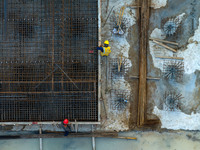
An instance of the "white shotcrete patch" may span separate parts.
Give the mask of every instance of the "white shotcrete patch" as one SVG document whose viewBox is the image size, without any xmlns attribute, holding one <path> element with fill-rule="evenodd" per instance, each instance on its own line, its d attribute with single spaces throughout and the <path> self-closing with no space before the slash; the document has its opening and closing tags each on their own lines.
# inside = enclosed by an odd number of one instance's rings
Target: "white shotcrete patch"
<svg viewBox="0 0 200 150">
<path fill-rule="evenodd" d="M 163 47 L 158 45 L 152 41 L 149 41 L 150 51 L 151 57 L 152 55 L 153 62 L 155 67 L 160 69 L 161 70 L 162 70 L 164 61 L 164 59 L 157 58 L 157 57 L 162 56 L 173 56 L 173 52 L 168 50 L 167 49 Z M 164 39 L 166 38 L 166 36 L 162 30 L 157 28 L 155 29 L 154 29 L 150 36 L 151 37 L 153 38 Z"/>
<path fill-rule="evenodd" d="M 200 130 L 200 114 L 198 113 L 191 113 L 191 115 L 189 115 L 177 110 L 178 111 L 159 110 L 156 105 L 153 110 L 153 114 L 154 114 L 160 118 L 162 124 L 162 128 L 164 128 L 176 130 L 180 129 L 189 130 Z M 193 74 L 196 70 L 200 70 L 200 20 L 199 18 L 199 26 L 197 30 L 195 32 L 193 37 L 189 38 L 187 48 L 183 51 L 178 50 L 176 56 L 179 57 L 183 57 L 184 59 L 184 68 L 185 74 Z M 156 56 L 173 56 L 173 52 L 170 51 L 150 41 L 150 53 L 152 56 L 153 62 L 155 67 L 160 69 L 161 70 L 162 70 L 164 61 L 165 60 L 156 58 Z M 150 36 L 155 38 L 164 39 L 165 39 L 165 35 L 161 29 L 154 29 Z M 179 15 L 179 19 L 183 19 L 183 15 Z M 190 99 L 192 97 L 184 95 L 184 97 L 186 97 Z M 193 89 L 193 88 L 189 88 L 186 84 L 187 89 Z M 188 100 L 184 103 L 189 103 L 190 100 Z M 195 83 L 191 82 L 195 85 Z M 192 85 L 192 87 L 196 86 Z M 183 91 L 184 93 L 184 89 L 182 89 Z M 190 81 L 188 84 L 191 83 Z M 189 91 L 185 92 L 188 93 Z"/>
<path fill-rule="evenodd" d="M 151 5 L 154 9 L 158 9 L 162 7 L 165 7 L 167 4 L 167 0 L 152 0 L 151 2 L 152 4 Z"/>
<path fill-rule="evenodd" d="M 189 37 L 187 48 L 186 50 L 182 52 L 180 51 L 178 52 L 178 56 L 182 57 L 184 58 L 185 72 L 187 74 L 191 74 L 195 72 L 196 70 L 200 70 L 200 17 L 199 19 L 199 24 L 198 28 L 195 32 L 194 36 L 190 38 Z"/>
<path fill-rule="evenodd" d="M 174 53 L 171 51 L 163 47 L 158 45 L 152 41 L 149 41 L 150 49 L 150 53 L 152 56 L 153 62 L 155 67 L 161 70 L 162 70 L 164 61 L 165 61 L 164 59 L 156 58 L 160 56 L 173 57 Z M 165 39 L 166 37 L 166 35 L 162 29 L 155 28 L 152 32 L 150 36 L 152 38 Z M 183 13 L 179 15 L 174 19 L 176 21 L 177 25 L 180 25 L 181 21 L 184 19 L 185 13 Z M 175 55 L 179 56 L 179 53 L 178 53 Z"/>
<path fill-rule="evenodd" d="M 187 49 L 183 51 L 177 51 L 176 56 L 179 57 L 183 57 L 184 59 L 184 69 L 186 74 L 191 74 L 195 72 L 196 70 L 200 70 L 200 60 L 199 62 L 200 54 L 200 24 L 199 24 L 198 28 L 195 32 L 195 33 L 193 37 L 189 38 L 188 42 Z M 158 56 L 166 56 L 173 57 L 173 52 L 170 51 L 163 47 L 158 45 L 151 41 L 149 41 L 150 47 L 150 52 L 152 56 L 154 64 L 155 67 L 160 69 L 162 70 L 164 60 L 163 59 L 155 58 Z M 150 36 L 150 37 L 162 39 L 165 39 L 165 35 L 161 29 L 156 28 L 156 29 L 153 30 Z M 199 21 L 200 22 L 200 18 Z"/>
<path fill-rule="evenodd" d="M 188 115 L 180 111 L 167 111 L 158 109 L 155 105 L 153 112 L 153 114 L 157 115 L 160 118 L 162 125 L 161 127 L 164 128 L 176 130 L 182 129 L 185 130 L 200 130 L 200 114 L 198 113 L 194 114 L 193 112 L 191 115 Z"/>
<path fill-rule="evenodd" d="M 181 14 L 174 19 L 177 25 L 179 26 L 182 21 L 184 18 L 186 14 L 184 13 Z"/>
<path fill-rule="evenodd" d="M 123 18 L 125 20 L 126 28 L 125 34 L 120 36 L 117 36 L 113 34 L 112 35 L 109 40 L 110 40 L 111 45 L 112 43 L 114 44 L 109 46 L 111 46 L 112 54 L 108 57 L 110 57 L 110 59 L 114 58 L 118 58 L 122 53 L 123 58 L 126 59 L 125 67 L 128 68 L 132 66 L 132 63 L 130 59 L 129 60 L 129 55 L 130 45 L 127 40 L 128 32 L 129 28 L 136 24 L 136 9 L 133 9 L 129 7 L 126 7 L 124 11 Z M 119 110 L 115 110 L 109 109 L 108 111 L 109 113 L 108 120 L 105 125 L 106 130 L 124 131 L 129 129 L 129 125 L 128 122 L 130 115 L 129 108 L 129 104 L 128 102 L 127 109 L 118 111 Z M 110 89 L 114 89 L 123 91 L 124 90 L 129 91 L 126 95 L 130 95 L 131 87 L 129 83 L 123 78 L 121 78 L 112 83 Z M 123 6 L 130 5 L 136 3 L 132 0 L 126 0 L 120 1 L 118 0 L 118 1 L 110 3 L 109 6 L 111 8 L 114 6 L 115 15 L 118 16 L 118 14 Z M 106 99 L 110 99 L 108 94 Z"/>
</svg>

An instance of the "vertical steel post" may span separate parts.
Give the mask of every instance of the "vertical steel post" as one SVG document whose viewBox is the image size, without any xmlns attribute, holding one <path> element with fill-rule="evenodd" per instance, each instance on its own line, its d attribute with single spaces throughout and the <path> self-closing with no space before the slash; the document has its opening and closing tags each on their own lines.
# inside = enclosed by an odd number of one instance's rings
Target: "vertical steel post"
<svg viewBox="0 0 200 150">
<path fill-rule="evenodd" d="M 100 121 L 100 113 L 101 115 L 100 110 L 101 112 L 100 106 L 101 90 L 101 60 L 100 53 L 98 50 L 98 121 Z M 98 43 L 100 46 L 101 42 L 101 0 L 98 0 L 98 41 L 99 41 Z"/>
<path fill-rule="evenodd" d="M 4 0 L 4 37 L 6 41 L 7 39 L 7 0 Z"/>
</svg>

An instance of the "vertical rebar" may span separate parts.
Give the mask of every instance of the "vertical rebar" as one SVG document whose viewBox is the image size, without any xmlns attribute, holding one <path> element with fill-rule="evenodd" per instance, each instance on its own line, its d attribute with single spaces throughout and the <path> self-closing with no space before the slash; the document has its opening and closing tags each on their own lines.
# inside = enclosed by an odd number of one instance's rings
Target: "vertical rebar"
<svg viewBox="0 0 200 150">
<path fill-rule="evenodd" d="M 98 42 L 98 12 L 97 1 L 91 0 L 87 0 L 87 2 L 80 1 L 62 0 L 58 1 L 52 0 L 31 0 L 23 1 L 13 0 L 7 2 L 7 33 L 4 32 L 4 10 L 4 1 L 0 1 L 0 46 L 0 77 L 1 81 L 0 86 L 0 103 L 1 121 L 59 121 L 66 117 L 72 121 L 76 119 L 78 121 L 98 121 L 98 99 L 97 95 L 98 79 L 98 66 L 97 59 L 98 55 L 95 49 Z M 89 54 L 87 50 L 93 50 L 94 53 Z M 5 41 L 5 33 L 9 40 Z"/>
<path fill-rule="evenodd" d="M 64 71 L 64 58 L 65 44 L 65 30 L 64 25 L 65 25 L 64 21 L 65 9 L 64 11 L 65 5 L 65 4 L 64 0 L 62 0 L 62 15 L 61 19 L 62 19 L 61 27 L 62 33 L 61 31 L 62 45 L 62 53 L 61 51 L 62 55 L 61 53 L 62 57 L 62 68 Z M 61 78 L 62 82 L 61 85 L 62 83 L 61 87 L 62 85 L 62 92 L 64 89 L 64 83 L 63 82 L 64 78 L 64 74 L 62 71 L 62 80 Z"/>
<path fill-rule="evenodd" d="M 7 0 L 4 0 L 4 37 L 6 41 L 7 39 Z"/>
<path fill-rule="evenodd" d="M 55 32 L 55 25 L 54 27 L 55 21 L 54 23 L 55 19 L 54 17 L 55 15 L 55 11 L 54 6 L 55 8 L 54 4 L 54 0 L 52 0 L 50 5 L 51 7 L 50 6 L 52 18 L 52 72 L 54 69 L 54 64 L 55 60 L 54 55 L 54 46 Z M 54 91 L 54 73 L 52 73 L 52 89 L 50 90 Z"/>
</svg>

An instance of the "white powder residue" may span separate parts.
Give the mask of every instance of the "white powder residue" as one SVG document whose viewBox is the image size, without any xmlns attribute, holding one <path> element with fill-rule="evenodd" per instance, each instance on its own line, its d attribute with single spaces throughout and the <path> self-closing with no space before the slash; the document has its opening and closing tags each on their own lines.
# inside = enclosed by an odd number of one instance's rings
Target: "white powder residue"
<svg viewBox="0 0 200 150">
<path fill-rule="evenodd" d="M 119 110 L 117 109 L 113 110 L 110 106 L 108 110 L 109 117 L 108 115 L 109 120 L 107 120 L 105 127 L 106 130 L 110 130 L 123 131 L 128 130 L 129 126 L 128 123 L 130 115 L 130 110 L 129 112 L 130 104 L 128 101 L 126 108 L 126 109 Z M 128 96 L 130 96 L 131 87 L 129 83 L 123 78 L 115 81 L 115 83 L 113 83 L 111 88 L 113 89 L 120 90 L 126 90 L 127 93 L 125 94 Z M 107 98 L 108 100 L 108 104 L 109 106 L 113 105 L 110 103 L 112 103 L 111 99 Z M 113 98 L 112 100 L 114 100 Z"/>
<path fill-rule="evenodd" d="M 158 8 L 165 7 L 167 4 L 167 0 L 152 0 L 151 2 L 151 6 L 155 9 L 160 9 Z"/>
<path fill-rule="evenodd" d="M 187 49 L 184 51 L 183 52 L 179 51 L 178 54 L 179 57 L 183 57 L 184 58 L 185 72 L 187 74 L 191 74 L 195 72 L 196 70 L 200 70 L 200 58 L 199 60 L 200 56 L 200 23 L 199 24 L 198 28 L 195 32 L 194 36 L 189 39 L 188 42 L 189 44 L 187 45 Z M 200 22 L 200 18 L 199 17 L 199 22 Z"/>
<path fill-rule="evenodd" d="M 114 53 L 112 53 L 111 57 L 115 58 L 118 57 L 119 54 L 123 54 L 124 57 L 128 58 L 129 56 L 128 51 L 129 53 L 130 46 L 126 39 L 123 37 L 113 37 L 112 35 L 111 40 L 112 41 L 114 41 L 111 43 L 115 42 L 113 46 L 112 47 L 112 51 L 113 49 Z"/>
<path fill-rule="evenodd" d="M 115 14 L 114 14 L 116 17 L 116 22 L 118 21 L 119 15 L 123 7 L 124 7 L 123 18 L 121 19 L 126 21 L 124 23 L 126 24 L 127 30 L 125 33 L 125 37 L 124 37 L 125 39 L 128 34 L 128 32 L 127 32 L 129 27 L 134 26 L 132 25 L 136 24 L 136 9 L 132 8 L 131 7 L 131 5 L 135 3 L 135 0 L 125 0 L 121 1 L 117 0 L 114 3 L 114 0 L 111 4 L 111 1 L 109 5 L 110 8 L 114 7 L 114 10 Z M 130 7 L 128 7 L 129 5 Z"/>
<path fill-rule="evenodd" d="M 184 13 L 180 14 L 182 15 L 177 16 L 174 20 L 178 26 L 179 26 L 182 21 L 184 18 L 186 14 Z"/>
<path fill-rule="evenodd" d="M 125 34 L 122 36 L 114 36 L 116 35 L 111 36 L 110 40 L 111 42 L 109 43 L 114 43 L 114 45 L 111 45 L 112 50 L 114 51 L 111 56 L 113 58 L 117 58 L 119 54 L 122 54 L 124 58 L 129 58 L 129 52 L 130 46 L 127 40 L 126 39 L 128 35 L 128 29 L 134 25 L 136 24 L 136 10 L 125 6 L 133 4 L 136 1 L 130 0 L 125 0 L 123 1 L 118 1 L 110 3 L 110 7 L 116 6 L 115 7 L 115 14 L 118 20 L 119 14 L 119 13 L 122 7 L 125 7 L 123 15 L 123 19 L 125 20 L 126 28 Z M 129 68 L 130 67 L 132 66 L 131 61 L 130 60 L 127 64 Z"/>
<path fill-rule="evenodd" d="M 109 130 L 115 130 L 119 132 L 120 131 L 125 131 L 129 129 L 127 122 L 125 125 L 124 123 L 121 119 L 117 119 L 117 115 L 115 120 L 113 120 L 114 122 L 109 125 L 108 125 L 106 129 Z"/>
<path fill-rule="evenodd" d="M 162 59 L 158 58 L 159 56 L 163 57 L 164 56 L 169 57 L 173 57 L 173 52 L 167 49 L 162 46 L 160 46 L 152 41 L 149 41 L 150 50 L 150 54 L 152 55 L 153 62 L 155 67 L 160 69 L 161 71 L 163 68 L 163 64 L 165 60 L 166 59 Z M 166 37 L 166 35 L 162 29 L 155 28 L 152 32 L 150 36 L 152 38 L 165 39 Z M 184 19 L 185 13 L 183 13 L 179 15 L 173 20 L 176 22 L 176 23 L 178 27 L 183 19 Z M 180 57 L 182 56 L 177 52 L 177 56 Z"/>
<path fill-rule="evenodd" d="M 193 113 L 190 115 L 184 113 L 180 111 L 174 111 L 160 110 L 155 106 L 153 113 L 159 117 L 160 119 L 162 124 L 162 128 L 164 128 L 176 130 L 180 129 L 189 130 L 200 130 L 200 115 L 199 113 L 195 114 Z M 195 72 L 196 70 L 200 70 L 200 60 L 199 62 L 200 54 L 200 17 L 199 20 L 199 26 L 197 30 L 195 32 L 193 37 L 189 38 L 187 48 L 183 51 L 178 50 L 176 54 L 177 57 L 183 57 L 184 65 L 184 69 L 186 74 L 191 74 Z M 159 56 L 164 56 L 173 57 L 173 52 L 170 51 L 158 45 L 151 41 L 149 41 L 150 47 L 150 53 L 152 56 L 153 62 L 155 67 L 160 69 L 162 71 L 164 59 L 155 58 Z M 165 35 L 161 29 L 154 29 L 150 36 L 154 38 L 163 39 L 165 39 Z M 185 14 L 182 14 L 175 18 L 175 21 L 176 19 L 179 24 L 183 18 Z M 188 100 L 185 104 L 189 103 L 189 101 Z M 184 97 L 188 97 L 190 96 L 186 96 Z M 193 88 L 188 88 L 191 89 Z"/>
<path fill-rule="evenodd" d="M 152 41 L 149 41 L 150 51 L 151 57 L 152 55 L 153 62 L 155 67 L 160 69 L 161 70 L 162 70 L 164 61 L 164 59 L 157 58 L 157 57 L 162 56 L 173 56 L 173 52 L 170 51 L 163 47 L 158 45 Z M 155 38 L 161 39 L 165 39 L 166 35 L 163 33 L 161 29 L 155 28 L 157 29 L 154 29 L 150 36 L 150 37 Z"/>
<path fill-rule="evenodd" d="M 132 66 L 131 60 L 129 58 L 129 53 L 130 45 L 126 39 L 128 35 L 128 29 L 134 25 L 135 23 L 136 25 L 136 10 L 125 6 L 128 5 L 130 5 L 135 2 L 131 0 L 125 0 L 123 1 L 116 1 L 116 3 L 111 3 L 110 5 L 114 5 L 115 7 L 115 12 L 117 17 L 119 15 L 116 13 L 119 13 L 121 8 L 124 6 L 127 7 L 124 10 L 123 19 L 126 20 L 126 26 L 127 28 L 125 34 L 122 36 L 114 36 L 116 35 L 111 36 L 110 43 L 114 43 L 114 45 L 111 45 L 112 51 L 113 51 L 112 55 L 109 56 L 113 58 L 118 58 L 118 57 L 121 53 L 126 60 L 125 67 L 127 68 Z M 120 79 L 122 80 L 118 80 L 118 81 L 114 86 L 113 88 L 120 89 L 124 89 L 129 90 L 131 89 L 129 84 L 128 83 L 125 79 Z M 109 6 L 111 7 L 113 6 Z"/>
<path fill-rule="evenodd" d="M 104 129 L 109 130 L 115 130 L 119 132 L 120 131 L 125 131 L 129 129 L 129 123 L 128 125 L 130 115 L 129 106 L 130 106 L 128 102 L 127 107 L 127 109 L 123 110 L 117 110 L 117 109 L 115 110 L 109 109 L 109 116 L 107 121 L 105 125 L 106 128 Z"/>
<path fill-rule="evenodd" d="M 126 28 L 125 34 L 120 36 L 117 36 L 113 34 L 112 35 L 109 40 L 110 40 L 112 53 L 109 58 L 118 58 L 120 54 L 121 54 L 126 61 L 125 66 L 126 69 L 132 66 L 132 63 L 130 59 L 129 60 L 129 55 L 130 45 L 127 40 L 128 32 L 129 28 L 136 24 L 136 9 L 134 9 L 130 7 L 125 6 L 130 5 L 134 3 L 134 1 L 132 0 L 125 0 L 123 1 L 118 1 L 110 3 L 110 7 L 111 9 L 114 5 L 115 17 L 116 15 L 118 19 L 118 17 L 121 7 L 125 7 L 123 15 L 123 20 L 125 20 Z M 129 102 L 125 110 L 114 110 L 110 109 L 108 110 L 109 114 L 108 118 L 111 118 L 106 122 L 105 127 L 106 130 L 110 130 L 123 131 L 128 130 L 129 126 L 128 123 L 130 115 L 129 108 Z M 131 87 L 129 83 L 123 78 L 117 80 L 111 85 L 110 89 L 119 90 L 125 90 L 130 91 L 126 94 L 130 96 Z M 107 99 L 109 99 L 108 96 Z"/>
<path fill-rule="evenodd" d="M 151 34 L 150 37 L 152 38 L 165 39 L 166 37 L 166 36 L 163 31 L 162 33 L 162 30 L 157 28 L 155 28 Z"/>
<path fill-rule="evenodd" d="M 180 111 L 167 111 L 158 109 L 155 105 L 153 112 L 153 114 L 157 115 L 160 119 L 162 123 L 162 126 L 160 127 L 164 128 L 176 130 L 182 129 L 185 130 L 200 130 L 200 114 L 198 113 L 194 114 L 193 112 L 191 115 L 188 115 Z"/>
</svg>

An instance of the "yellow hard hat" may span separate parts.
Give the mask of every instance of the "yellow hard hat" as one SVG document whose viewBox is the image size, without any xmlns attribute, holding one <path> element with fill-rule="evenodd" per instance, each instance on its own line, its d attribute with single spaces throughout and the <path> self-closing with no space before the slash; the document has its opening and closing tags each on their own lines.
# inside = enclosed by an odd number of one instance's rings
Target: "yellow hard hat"
<svg viewBox="0 0 200 150">
<path fill-rule="evenodd" d="M 109 41 L 107 40 L 103 43 L 109 45 Z"/>
</svg>

